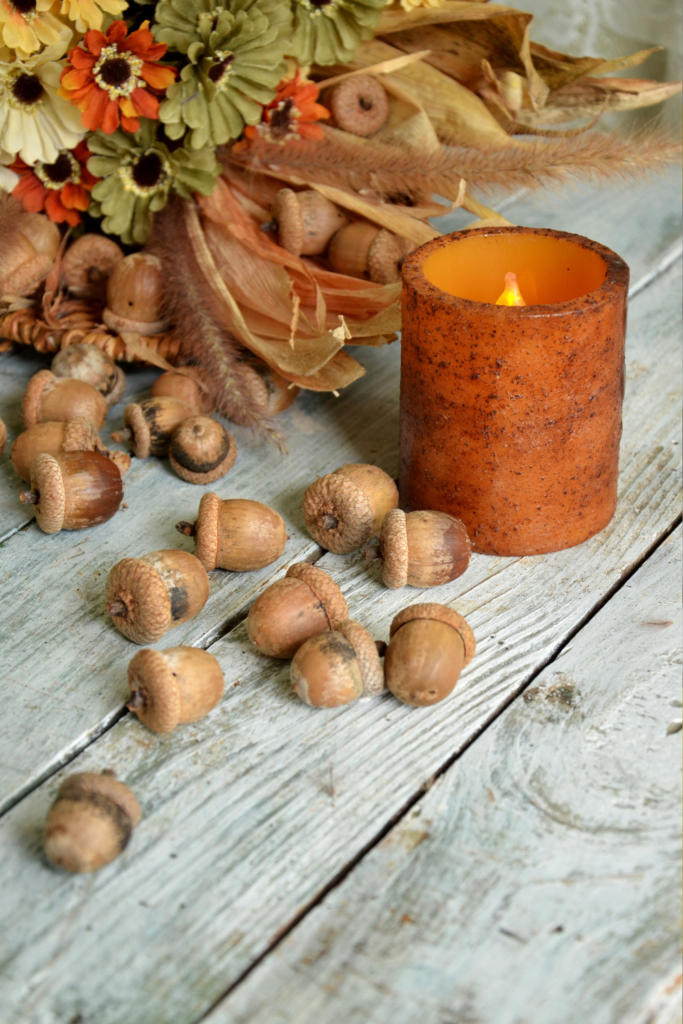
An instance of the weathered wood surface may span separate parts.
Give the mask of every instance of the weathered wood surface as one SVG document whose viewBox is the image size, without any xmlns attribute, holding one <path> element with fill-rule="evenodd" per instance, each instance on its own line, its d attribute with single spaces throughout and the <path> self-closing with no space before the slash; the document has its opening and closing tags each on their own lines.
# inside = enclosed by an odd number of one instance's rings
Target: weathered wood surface
<svg viewBox="0 0 683 1024">
<path fill-rule="evenodd" d="M 226 697 L 209 717 L 166 737 L 152 735 L 128 715 L 82 754 L 68 770 L 113 768 L 137 793 L 145 815 L 127 852 L 95 877 L 60 877 L 43 863 L 39 830 L 62 774 L 37 788 L 6 815 L 0 827 L 0 890 L 6 893 L 0 960 L 5 964 L 0 997 L 8 1022 L 22 1012 L 26 1021 L 47 1024 L 73 1020 L 103 1024 L 195 1021 L 330 883 L 453 755 L 462 750 L 555 652 L 602 599 L 662 535 L 679 511 L 678 360 L 680 317 L 677 267 L 649 286 L 632 305 L 627 361 L 628 375 L 619 509 L 613 523 L 600 536 L 572 551 L 528 559 L 475 558 L 466 575 L 452 585 L 430 592 L 429 598 L 452 604 L 467 615 L 479 640 L 479 653 L 451 701 L 418 712 L 387 697 L 325 714 L 302 705 L 287 688 L 287 665 L 275 665 L 250 650 L 242 625 L 211 646 L 226 672 Z M 381 637 L 397 609 L 420 598 L 421 591 L 386 592 L 360 558 L 325 555 L 322 562 L 342 584 L 354 615 Z"/>
<path fill-rule="evenodd" d="M 465 1022 L 477 1024 L 633 1024 L 656 983 L 680 969 L 681 735 L 666 734 L 672 719 L 680 717 L 681 615 L 681 531 L 680 526 L 544 672 L 352 872 L 211 1015 L 206 1024 L 403 1024 Z"/>
</svg>

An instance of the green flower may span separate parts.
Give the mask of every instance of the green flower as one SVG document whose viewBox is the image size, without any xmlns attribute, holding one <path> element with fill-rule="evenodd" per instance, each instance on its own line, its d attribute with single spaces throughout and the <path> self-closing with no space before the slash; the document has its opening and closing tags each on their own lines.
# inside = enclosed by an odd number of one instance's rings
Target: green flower
<svg viewBox="0 0 683 1024">
<path fill-rule="evenodd" d="M 156 139 L 154 122 L 145 121 L 134 137 L 119 130 L 108 136 L 99 131 L 88 137 L 88 146 L 92 155 L 88 162 L 88 171 L 101 179 L 93 188 L 90 213 L 95 216 L 104 216 L 103 231 L 119 236 L 125 244 L 144 243 L 151 226 L 153 215 L 164 207 L 172 190 L 188 199 L 195 191 L 207 196 L 212 191 L 221 169 L 211 149 L 193 151 L 180 147 L 172 150 Z"/>
<path fill-rule="evenodd" d="M 161 0 L 157 17 L 162 26 L 155 34 L 156 38 L 186 53 L 190 62 L 182 68 L 179 81 L 169 87 L 159 113 L 168 136 L 174 139 L 181 138 L 189 126 L 191 146 L 195 149 L 223 144 L 239 136 L 246 124 L 257 124 L 261 119 L 264 106 L 273 99 L 277 85 L 286 71 L 283 54 L 291 26 L 289 7 L 279 0 L 234 0 L 230 12 L 220 7 L 206 12 L 207 0 Z M 188 14 L 191 7 L 198 14 L 190 18 Z M 275 22 L 264 11 L 272 9 Z M 282 9 L 288 14 L 283 20 Z"/>
<path fill-rule="evenodd" d="M 313 63 L 320 65 L 348 62 L 356 49 L 362 41 L 371 39 L 387 0 L 293 0 L 294 16 L 294 29 L 287 53 L 297 59 L 302 66 Z"/>
</svg>

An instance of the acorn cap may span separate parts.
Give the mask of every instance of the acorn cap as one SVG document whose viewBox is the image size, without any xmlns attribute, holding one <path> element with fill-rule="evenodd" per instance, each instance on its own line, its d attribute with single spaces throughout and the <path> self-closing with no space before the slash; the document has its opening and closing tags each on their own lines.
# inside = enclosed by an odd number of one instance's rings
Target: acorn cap
<svg viewBox="0 0 683 1024">
<path fill-rule="evenodd" d="M 233 436 L 217 421 L 205 416 L 193 416 L 182 422 L 173 433 L 169 453 L 169 459 L 172 467 L 180 478 L 193 484 L 209 484 L 222 477 L 230 470 L 237 456 L 237 449 Z M 188 449 L 193 449 L 191 458 Z"/>
<path fill-rule="evenodd" d="M 84 418 L 78 418 L 64 423 L 64 431 L 62 445 L 62 451 L 66 452 L 92 450 L 103 450 L 98 431 L 95 425 L 91 421 Z"/>
<path fill-rule="evenodd" d="M 7 437 L 7 433 L 6 428 L 4 422 L 0 418 L 0 456 L 2 455 L 6 442 Z"/>
<path fill-rule="evenodd" d="M 115 381 L 110 391 L 104 396 L 107 403 L 108 408 L 112 408 L 124 395 L 126 388 L 126 377 L 124 372 L 120 366 L 115 365 Z"/>
<path fill-rule="evenodd" d="M 406 521 L 406 515 L 401 509 L 393 509 L 386 513 L 383 523 L 380 546 L 383 560 L 382 574 L 384 584 L 388 587 L 394 589 L 401 588 L 407 585 L 409 560 Z"/>
<path fill-rule="evenodd" d="M 164 581 L 161 575 L 151 564 L 138 558 L 123 558 L 110 571 L 105 590 L 107 609 L 119 631 L 136 643 L 152 643 L 162 637 L 172 619 L 171 601 Z M 122 602 L 126 607 L 126 614 L 113 614 L 108 607 L 115 602 Z"/>
<path fill-rule="evenodd" d="M 348 620 L 348 606 L 339 587 L 327 573 L 315 566 L 305 562 L 291 564 L 286 573 L 286 577 L 297 578 L 307 584 L 317 599 L 322 605 L 328 620 L 330 630 L 335 630 L 341 622 Z"/>
<path fill-rule="evenodd" d="M 124 252 L 113 239 L 94 233 L 86 233 L 69 245 L 63 255 L 60 269 L 61 279 L 72 294 L 78 297 L 93 297 L 99 294 L 103 297 L 107 278 L 116 265 L 124 258 Z"/>
<path fill-rule="evenodd" d="M 278 238 L 280 246 L 295 256 L 300 256 L 302 251 L 304 235 L 303 221 L 298 200 L 294 191 L 284 187 L 277 193 L 272 208 L 272 216 L 278 225 Z"/>
<path fill-rule="evenodd" d="M 363 697 L 372 697 L 381 693 L 385 687 L 383 668 L 376 645 L 371 635 L 364 627 L 354 620 L 347 620 L 338 624 L 334 628 L 339 632 L 343 634 L 353 647 L 360 665 L 363 684 Z"/>
<path fill-rule="evenodd" d="M 399 281 L 401 277 L 401 267 L 405 252 L 401 241 L 397 236 L 385 229 L 381 229 L 369 248 L 367 263 L 370 279 L 375 283 L 387 284 Z"/>
<path fill-rule="evenodd" d="M 97 449 L 117 466 L 122 477 L 127 473 L 130 468 L 131 462 L 131 457 L 129 453 L 114 449 L 108 449 L 102 446 Z"/>
<path fill-rule="evenodd" d="M 386 91 L 378 79 L 370 75 L 355 75 L 346 79 L 333 89 L 330 99 L 330 108 L 337 126 L 341 129 L 357 136 L 365 137 L 379 130 L 386 122 L 389 112 L 389 99 Z"/>
<path fill-rule="evenodd" d="M 137 653 L 130 662 L 128 668 L 128 683 L 132 694 L 139 693 L 143 699 L 141 704 L 131 702 L 128 706 L 148 728 L 156 732 L 165 733 L 173 731 L 180 721 L 181 699 L 178 685 L 170 666 L 162 652 L 146 649 Z"/>
<path fill-rule="evenodd" d="M 142 815 L 137 799 L 129 788 L 106 772 L 102 774 L 90 772 L 73 774 L 64 779 L 58 791 L 57 799 L 72 797 L 76 793 L 93 793 L 111 801 L 119 807 L 129 818 L 133 827 L 137 825 L 141 819 Z"/>
<path fill-rule="evenodd" d="M 365 493 L 348 478 L 338 473 L 332 473 L 319 478 L 305 492 L 302 504 L 303 516 L 307 530 L 313 538 L 326 549 L 338 554 L 347 553 L 358 549 L 372 536 L 373 510 Z"/>
<path fill-rule="evenodd" d="M 218 565 L 220 514 L 222 499 L 211 491 L 202 496 L 195 525 L 195 555 L 203 565 L 207 572 L 215 570 Z"/>
<path fill-rule="evenodd" d="M 66 494 L 62 474 L 58 461 L 52 456 L 44 453 L 36 456 L 31 467 L 31 490 L 38 493 L 38 502 L 34 505 L 36 519 L 41 529 L 46 533 L 58 533 L 62 528 L 64 522 L 66 507 Z"/>
<path fill-rule="evenodd" d="M 134 455 L 139 458 L 147 458 L 151 453 L 151 431 L 141 406 L 137 403 L 129 403 L 124 410 L 124 423 L 132 433 L 131 444 Z"/>
<path fill-rule="evenodd" d="M 465 618 L 451 608 L 437 603 L 418 603 L 404 609 L 395 616 L 390 627 L 390 639 L 404 624 L 417 619 L 440 621 L 454 628 L 462 638 L 465 651 L 464 667 L 468 665 L 474 656 L 476 649 L 476 641 L 472 630 Z"/>
<path fill-rule="evenodd" d="M 48 370 L 40 370 L 28 382 L 24 395 L 22 403 L 22 415 L 24 426 L 27 428 L 37 423 L 39 408 L 43 393 L 47 385 L 56 379 L 54 374 Z"/>
</svg>

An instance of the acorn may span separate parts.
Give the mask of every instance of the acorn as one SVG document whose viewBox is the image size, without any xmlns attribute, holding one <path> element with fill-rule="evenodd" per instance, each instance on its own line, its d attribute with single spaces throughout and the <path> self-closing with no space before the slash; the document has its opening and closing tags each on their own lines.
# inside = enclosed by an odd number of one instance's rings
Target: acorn
<svg viewBox="0 0 683 1024">
<path fill-rule="evenodd" d="M 21 478 L 28 482 L 30 478 L 30 468 L 37 455 L 44 453 L 56 456 L 66 452 L 102 450 L 102 445 L 95 425 L 84 419 L 77 419 L 66 422 L 56 422 L 38 423 L 21 433 L 14 442 L 11 454 L 11 460 L 15 470 Z"/>
<path fill-rule="evenodd" d="M 389 113 L 389 100 L 387 92 L 377 78 L 370 75 L 354 75 L 341 82 L 331 91 L 328 102 L 336 127 L 355 135 L 365 137 L 377 131 L 386 123 Z"/>
<path fill-rule="evenodd" d="M 104 351 L 92 344 L 78 343 L 63 348 L 54 358 L 51 365 L 51 371 L 57 378 L 72 378 L 84 381 L 98 390 L 104 396 L 108 409 L 117 403 L 125 392 L 126 382 L 125 374 Z"/>
<path fill-rule="evenodd" d="M 338 273 L 358 278 L 367 278 L 377 283 L 386 284 L 399 281 L 401 277 L 401 269 L 405 253 L 405 246 L 402 239 L 385 229 L 366 222 L 356 221 L 344 227 L 333 236 L 328 248 L 328 259 L 333 269 Z"/>
<path fill-rule="evenodd" d="M 238 572 L 251 571 L 262 568 L 277 560 L 283 553 L 287 538 L 285 523 L 280 515 L 267 505 L 248 499 L 221 499 L 216 493 L 208 492 L 202 496 L 195 524 L 184 522 L 176 523 L 176 529 L 186 535 L 195 537 L 196 555 L 207 572 L 220 568 Z"/>
<path fill-rule="evenodd" d="M 179 646 L 161 651 L 146 649 L 138 652 L 128 665 L 128 682 L 131 693 L 127 706 L 152 731 L 166 733 L 173 731 L 177 725 L 196 721 L 210 712 L 221 698 L 224 688 L 223 672 L 216 658 L 204 649 L 187 646 Z"/>
<path fill-rule="evenodd" d="M 339 624 L 348 619 L 348 607 L 340 589 L 327 573 L 316 566 L 303 562 L 290 565 L 285 577 L 276 581 L 260 594 L 247 614 L 246 627 L 249 638 L 263 654 L 282 659 L 290 659 L 306 640 L 326 631 L 336 629 Z"/>
<path fill-rule="evenodd" d="M 0 295 L 29 296 L 47 276 L 53 264 L 60 242 L 60 232 L 56 225 L 42 214 L 22 214 L 17 223 L 18 230 L 12 233 L 9 239 L 3 238 L 0 250 Z"/>
<path fill-rule="evenodd" d="M 137 458 L 145 458 L 151 455 L 164 457 L 168 454 L 173 433 L 180 423 L 194 415 L 194 410 L 184 402 L 175 398 L 161 396 L 127 404 L 124 410 L 124 429 L 111 433 L 111 437 L 116 443 L 128 443 Z"/>
<path fill-rule="evenodd" d="M 390 629 L 390 642 L 385 652 L 384 669 L 386 686 L 401 702 L 416 706 L 430 706 L 448 697 L 453 690 L 463 669 L 474 657 L 476 646 L 474 634 L 465 619 L 451 608 L 435 603 L 423 603 L 408 607 L 395 616 Z"/>
<path fill-rule="evenodd" d="M 180 368 L 182 369 L 164 372 L 153 383 L 150 391 L 152 397 L 170 397 L 179 399 L 194 409 L 197 414 L 202 415 L 209 414 L 214 411 L 215 405 L 208 387 L 202 380 L 199 372 L 191 368 Z"/>
<path fill-rule="evenodd" d="M 118 333 L 125 332 L 141 334 L 147 336 L 161 333 L 167 329 L 168 323 L 161 313 L 163 290 L 161 259 L 148 253 L 139 252 L 127 256 L 116 264 L 108 279 L 107 286 L 107 305 L 102 314 L 103 322 L 112 330 Z"/>
<path fill-rule="evenodd" d="M 90 420 L 98 430 L 103 426 L 108 412 L 107 403 L 98 390 L 84 381 L 71 378 L 61 378 L 56 376 L 49 370 L 41 370 L 29 380 L 22 403 L 22 413 L 24 425 L 27 429 L 37 423 L 56 421 L 64 422 L 78 418 Z"/>
<path fill-rule="evenodd" d="M 56 258 L 61 244 L 62 237 L 58 226 L 46 214 L 27 212 L 22 217 L 18 225 L 21 232 L 33 246 L 36 252 L 46 255 L 53 263 Z"/>
<path fill-rule="evenodd" d="M 219 422 L 204 416 L 194 416 L 183 421 L 174 431 L 170 442 L 169 457 L 172 468 L 185 481 L 197 484 L 206 484 L 211 483 L 227 474 L 236 460 L 237 450 L 234 439 Z"/>
<path fill-rule="evenodd" d="M 107 612 L 112 618 L 117 629 L 129 639 L 139 644 L 154 643 L 170 629 L 192 619 L 205 605 L 209 595 L 209 581 L 205 569 L 195 556 L 180 550 L 171 549 L 156 551 L 139 558 L 123 558 L 110 571 L 105 590 Z"/>
<path fill-rule="evenodd" d="M 56 866 L 73 873 L 81 873 L 94 871 L 113 861 L 127 846 L 133 830 L 141 820 L 141 810 L 132 791 L 113 777 L 113 773 L 104 772 L 100 774 L 87 772 L 68 776 L 62 783 L 47 817 L 44 834 L 44 849 L 49 860 Z"/>
<path fill-rule="evenodd" d="M 447 513 L 431 511 L 416 511 L 407 514 L 397 508 L 387 513 L 383 523 L 380 539 L 380 556 L 383 560 L 383 580 L 386 586 L 395 589 L 408 585 L 423 588 L 438 586 L 453 581 L 466 571 L 471 555 L 471 543 L 465 526 L 459 519 Z"/>
<path fill-rule="evenodd" d="M 119 508 L 123 497 L 121 474 L 115 463 L 99 452 L 91 451 L 75 451 L 58 455 L 40 454 L 33 461 L 30 471 L 30 490 L 20 493 L 21 503 L 33 505 L 38 526 L 45 532 L 51 534 L 66 530 L 79 530 L 98 525 L 110 519 Z"/>
<path fill-rule="evenodd" d="M 4 422 L 0 418 L 0 457 L 2 456 L 6 442 L 7 438 L 7 431 Z"/>
<path fill-rule="evenodd" d="M 112 239 L 103 235 L 92 233 L 87 233 L 82 235 L 68 246 L 62 258 L 60 270 L 61 282 L 73 296 L 90 301 L 105 299 L 108 278 L 118 263 L 124 259 L 124 253 L 120 246 Z"/>
<path fill-rule="evenodd" d="M 277 224 L 278 240 L 280 245 L 294 256 L 323 254 L 331 237 L 348 222 L 348 218 L 342 210 L 314 189 L 296 192 L 288 188 L 282 188 L 277 194 L 271 210 L 273 224 Z"/>
<path fill-rule="evenodd" d="M 306 703 L 312 706 L 329 708 L 347 704 L 362 696 L 373 696 L 382 692 L 384 685 L 383 671 L 376 645 L 369 633 L 358 622 L 347 620 L 338 624 L 334 630 L 325 632 L 305 641 L 295 653 L 291 664 L 290 675 L 294 691 Z"/>
<path fill-rule="evenodd" d="M 348 553 L 358 549 L 372 537 L 378 535 L 387 511 L 397 508 L 399 497 L 397 488 L 392 478 L 377 466 L 362 464 L 346 464 L 333 472 L 318 479 L 305 492 L 302 505 L 303 518 L 308 532 L 324 548 L 338 554 Z"/>
</svg>

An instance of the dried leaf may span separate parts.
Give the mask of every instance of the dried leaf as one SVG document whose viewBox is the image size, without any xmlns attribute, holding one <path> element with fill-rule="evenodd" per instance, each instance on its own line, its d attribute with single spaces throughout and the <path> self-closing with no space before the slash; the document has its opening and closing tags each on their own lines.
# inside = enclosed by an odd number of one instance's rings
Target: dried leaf
<svg viewBox="0 0 683 1024">
<path fill-rule="evenodd" d="M 520 124 L 533 127 L 543 124 L 559 124 L 581 118 L 592 117 L 603 111 L 626 111 L 657 104 L 681 92 L 681 82 L 660 83 L 656 81 L 627 78 L 620 79 L 616 78 L 598 79 L 586 76 L 553 93 L 543 110 L 536 114 L 529 110 L 521 111 L 518 119 Z"/>
</svg>

